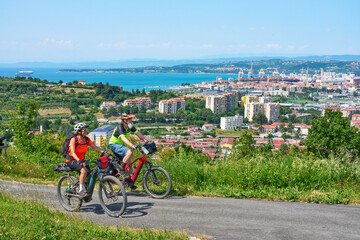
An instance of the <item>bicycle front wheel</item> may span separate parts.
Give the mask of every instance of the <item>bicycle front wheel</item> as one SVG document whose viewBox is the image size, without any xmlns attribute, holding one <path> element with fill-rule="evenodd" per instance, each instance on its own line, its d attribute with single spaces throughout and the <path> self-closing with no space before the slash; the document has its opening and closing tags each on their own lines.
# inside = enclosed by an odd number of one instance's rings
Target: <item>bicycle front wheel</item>
<svg viewBox="0 0 360 240">
<path fill-rule="evenodd" d="M 153 197 L 154 198 L 159 198 L 157 199 L 165 198 L 170 192 L 172 188 L 172 182 L 170 177 L 168 173 L 163 168 L 156 166 L 152 166 L 151 169 L 146 171 L 143 177 L 143 187 L 149 195 Z"/>
<path fill-rule="evenodd" d="M 99 195 L 100 203 L 103 209 L 109 216 L 113 217 L 117 217 L 121 216 L 124 212 L 126 208 L 127 204 L 127 195 L 124 187 L 120 180 L 113 176 L 104 176 L 100 182 L 98 191 Z"/>
<path fill-rule="evenodd" d="M 61 176 L 58 182 L 57 189 L 57 195 L 60 202 L 60 203 L 65 210 L 69 211 L 74 212 L 78 211 L 82 204 L 82 200 L 79 198 L 77 194 L 79 186 L 79 182 L 77 178 L 75 176 L 71 175 L 65 175 Z"/>
</svg>

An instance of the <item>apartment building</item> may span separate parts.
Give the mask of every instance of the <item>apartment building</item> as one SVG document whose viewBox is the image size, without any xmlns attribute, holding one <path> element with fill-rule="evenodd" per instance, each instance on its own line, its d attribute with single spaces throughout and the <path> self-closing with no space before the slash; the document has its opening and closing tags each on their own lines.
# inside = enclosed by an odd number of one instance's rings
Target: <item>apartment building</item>
<svg viewBox="0 0 360 240">
<path fill-rule="evenodd" d="M 100 107 L 100 109 L 107 108 L 107 109 L 111 107 L 113 107 L 117 108 L 117 105 L 115 101 L 105 101 L 105 103 L 104 101 Z"/>
<path fill-rule="evenodd" d="M 258 98 L 260 97 L 256 96 L 242 96 L 241 99 L 241 106 L 245 106 L 245 104 L 252 102 L 258 102 Z"/>
<path fill-rule="evenodd" d="M 322 109 L 322 111 L 321 116 L 325 116 L 325 114 L 326 110 L 330 110 L 334 112 L 335 111 L 339 111 L 342 109 L 340 107 L 334 106 L 332 107 L 326 107 Z"/>
<path fill-rule="evenodd" d="M 256 102 L 254 103 L 247 103 L 245 106 L 245 110 L 244 115 L 249 121 L 253 121 L 253 116 L 260 112 L 264 114 L 267 118 L 268 121 L 274 122 L 278 120 L 279 119 L 280 109 L 280 104 L 278 103 L 262 103 Z"/>
<path fill-rule="evenodd" d="M 225 113 L 230 111 L 234 109 L 238 106 L 238 93 L 236 92 L 229 92 L 229 93 L 213 95 L 206 98 L 206 108 L 210 108 L 212 112 L 216 114 L 221 113 Z"/>
<path fill-rule="evenodd" d="M 258 102 L 263 103 L 271 103 L 272 101 L 272 97 L 259 97 L 258 100 Z"/>
<path fill-rule="evenodd" d="M 90 136 L 88 136 L 95 144 L 96 145 L 102 148 L 106 146 L 108 144 L 114 129 L 115 129 L 115 126 L 111 125 L 104 125 L 96 129 L 88 134 Z"/>
<path fill-rule="evenodd" d="M 185 112 L 185 99 L 183 98 L 171 98 L 171 99 L 159 101 L 159 112 L 162 113 L 176 113 L 178 109 L 182 108 Z"/>
<path fill-rule="evenodd" d="M 235 129 L 235 128 L 243 125 L 243 116 L 235 115 L 236 116 L 226 117 L 221 117 L 220 122 L 220 128 L 223 130 L 231 130 Z"/>
<path fill-rule="evenodd" d="M 146 97 L 140 97 L 138 98 L 132 99 L 128 99 L 124 101 L 123 105 L 126 106 L 134 107 L 135 106 L 139 108 L 144 108 L 148 109 L 150 106 L 151 102 L 150 98 Z"/>
<path fill-rule="evenodd" d="M 353 126 L 360 129 L 360 114 L 353 114 L 352 117 L 351 122 L 351 126 Z"/>
</svg>

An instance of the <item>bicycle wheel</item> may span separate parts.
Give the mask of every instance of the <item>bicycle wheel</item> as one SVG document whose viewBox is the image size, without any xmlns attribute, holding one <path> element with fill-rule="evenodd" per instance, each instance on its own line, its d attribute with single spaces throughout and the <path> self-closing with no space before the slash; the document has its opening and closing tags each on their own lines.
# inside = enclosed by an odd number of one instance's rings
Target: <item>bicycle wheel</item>
<svg viewBox="0 0 360 240">
<path fill-rule="evenodd" d="M 65 175 L 61 176 L 58 182 L 57 189 L 57 195 L 60 202 L 60 203 L 65 210 L 73 212 L 78 211 L 82 204 L 82 200 L 77 196 L 76 197 L 78 190 L 79 186 L 79 182 L 77 178 L 75 176 L 69 175 Z"/>
<path fill-rule="evenodd" d="M 123 214 L 126 208 L 127 204 L 127 195 L 124 187 L 120 180 L 113 176 L 104 176 L 100 182 L 98 191 L 99 195 L 100 203 L 105 212 L 110 216 L 114 217 L 118 217 Z"/>
<path fill-rule="evenodd" d="M 158 199 L 164 198 L 169 194 L 172 188 L 172 182 L 170 177 L 168 173 L 163 168 L 156 166 L 154 166 L 150 168 L 152 169 L 146 171 L 143 177 L 143 187 L 149 195 L 153 197 L 154 198 L 160 198 Z"/>
</svg>

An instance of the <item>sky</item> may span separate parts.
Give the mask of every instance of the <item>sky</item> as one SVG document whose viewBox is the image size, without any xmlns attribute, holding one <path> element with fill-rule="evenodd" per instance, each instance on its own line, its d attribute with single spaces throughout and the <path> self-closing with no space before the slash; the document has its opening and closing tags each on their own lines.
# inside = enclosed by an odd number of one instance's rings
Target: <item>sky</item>
<svg viewBox="0 0 360 240">
<path fill-rule="evenodd" d="M 84 0 L 30 0 L 0 0 L 0 63 L 29 62 L 60 62 L 103 61 L 138 59 L 185 59 L 219 57 L 282 56 L 337 55 L 347 54 L 360 55 L 360 19 L 358 13 L 360 6 L 359 0 L 272 0 L 191 0 L 172 1 L 168 0 L 135 0 L 131 1 L 113 0 L 100 1 Z"/>
</svg>

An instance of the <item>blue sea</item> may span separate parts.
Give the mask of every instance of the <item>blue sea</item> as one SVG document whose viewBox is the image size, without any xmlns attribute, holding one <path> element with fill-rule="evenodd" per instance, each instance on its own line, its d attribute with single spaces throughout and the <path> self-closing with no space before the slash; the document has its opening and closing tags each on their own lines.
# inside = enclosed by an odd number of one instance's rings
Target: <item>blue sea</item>
<svg viewBox="0 0 360 240">
<path fill-rule="evenodd" d="M 142 91 L 143 87 L 147 92 L 153 89 L 159 89 L 166 90 L 173 86 L 179 86 L 183 83 L 188 83 L 192 84 L 204 82 L 215 81 L 217 77 L 222 77 L 225 81 L 229 78 L 237 79 L 237 75 L 225 74 L 201 74 L 179 73 L 97 73 L 75 72 L 58 72 L 59 69 L 51 68 L 0 68 L 0 76 L 15 77 L 15 73 L 19 71 L 33 71 L 32 78 L 39 78 L 42 80 L 47 80 L 53 82 L 57 82 L 61 80 L 65 83 L 74 81 L 75 80 L 79 81 L 80 80 L 85 81 L 89 84 L 96 82 L 108 83 L 114 86 L 122 86 L 124 90 L 129 91 L 138 89 Z"/>
</svg>

